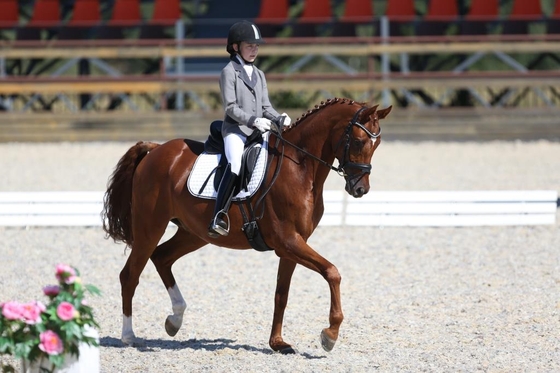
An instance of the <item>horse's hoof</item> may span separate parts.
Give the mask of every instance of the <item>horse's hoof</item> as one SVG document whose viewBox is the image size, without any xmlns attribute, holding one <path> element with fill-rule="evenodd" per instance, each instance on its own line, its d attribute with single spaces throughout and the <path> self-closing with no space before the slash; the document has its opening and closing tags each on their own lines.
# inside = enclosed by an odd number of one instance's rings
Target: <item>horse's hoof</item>
<svg viewBox="0 0 560 373">
<path fill-rule="evenodd" d="M 134 336 L 124 337 L 124 335 L 121 339 L 121 340 L 123 343 L 124 344 L 131 347 L 144 347 L 146 346 L 146 342 L 142 339 L 138 338 Z"/>
<path fill-rule="evenodd" d="M 284 348 L 278 351 L 279 352 L 284 355 L 296 354 L 297 352 L 293 347 L 289 346 L 289 347 Z"/>
<path fill-rule="evenodd" d="M 321 333 L 321 344 L 324 350 L 328 352 L 332 351 L 336 342 L 336 340 L 331 339 L 326 333 L 324 329 Z"/>
<path fill-rule="evenodd" d="M 168 335 L 173 337 L 174 336 L 176 335 L 180 328 L 180 326 L 178 326 L 174 325 L 172 321 L 170 320 L 170 316 L 168 316 L 165 322 L 165 329 Z"/>
</svg>

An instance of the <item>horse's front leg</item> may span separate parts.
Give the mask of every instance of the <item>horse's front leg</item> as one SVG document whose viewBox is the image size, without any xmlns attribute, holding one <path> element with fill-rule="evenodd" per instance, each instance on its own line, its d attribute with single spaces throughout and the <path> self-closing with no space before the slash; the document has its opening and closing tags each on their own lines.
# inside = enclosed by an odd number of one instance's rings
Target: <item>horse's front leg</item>
<svg viewBox="0 0 560 373">
<path fill-rule="evenodd" d="M 331 297 L 331 306 L 329 316 L 330 327 L 322 330 L 321 337 L 321 343 L 324 350 L 330 352 L 333 348 L 338 338 L 340 326 L 343 320 L 343 316 L 341 304 L 340 289 L 341 277 L 337 268 L 329 262 L 329 266 L 326 270 L 321 272 L 329 285 Z"/>
<path fill-rule="evenodd" d="M 296 353 L 292 346 L 284 342 L 282 335 L 283 318 L 288 299 L 289 292 L 292 276 L 296 267 L 296 263 L 290 260 L 284 258 L 280 258 L 278 270 L 276 292 L 275 290 L 274 313 L 272 327 L 269 342 L 270 347 L 275 351 L 276 351 L 286 354 Z"/>
<path fill-rule="evenodd" d="M 284 253 L 280 254 L 284 259 L 288 259 L 298 264 L 300 264 L 321 274 L 329 285 L 331 300 L 329 316 L 329 327 L 322 330 L 321 337 L 321 344 L 324 350 L 328 352 L 332 350 L 338 338 L 340 326 L 344 318 L 341 303 L 340 289 L 341 277 L 337 268 L 331 263 L 316 252 L 299 236 L 293 243 L 286 242 L 288 249 Z M 294 269 L 292 267 L 287 283 L 289 288 L 290 279 Z M 286 291 L 286 302 L 287 300 L 287 289 Z"/>
</svg>

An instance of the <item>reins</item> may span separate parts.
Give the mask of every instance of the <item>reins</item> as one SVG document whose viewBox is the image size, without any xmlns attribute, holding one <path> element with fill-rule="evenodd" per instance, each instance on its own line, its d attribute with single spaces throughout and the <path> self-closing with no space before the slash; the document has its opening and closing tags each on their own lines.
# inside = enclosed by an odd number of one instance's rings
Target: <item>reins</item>
<svg viewBox="0 0 560 373">
<path fill-rule="evenodd" d="M 343 172 L 343 170 L 340 166 L 337 168 L 327 162 L 312 154 L 301 148 L 289 141 L 282 137 L 281 133 L 274 132 L 278 139 L 284 143 L 289 145 L 299 151 L 303 153 L 317 161 L 322 164 L 328 167 L 332 170 L 336 172 L 340 175 L 340 172 Z"/>
</svg>

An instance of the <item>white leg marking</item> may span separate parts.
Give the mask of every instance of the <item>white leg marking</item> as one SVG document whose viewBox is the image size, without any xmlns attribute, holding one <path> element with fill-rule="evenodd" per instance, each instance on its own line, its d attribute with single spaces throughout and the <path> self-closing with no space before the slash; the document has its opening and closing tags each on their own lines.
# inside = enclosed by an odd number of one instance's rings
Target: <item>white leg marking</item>
<svg viewBox="0 0 560 373">
<path fill-rule="evenodd" d="M 180 315 L 182 316 L 187 306 L 185 301 L 176 283 L 173 287 L 168 289 L 168 291 L 172 304 L 172 308 L 175 316 L 176 315 Z"/>
<path fill-rule="evenodd" d="M 174 336 L 182 325 L 184 312 L 187 306 L 185 301 L 176 283 L 173 287 L 168 289 L 168 293 L 170 297 L 172 305 L 173 315 L 168 315 L 166 322 L 166 330 L 169 335 Z"/>
<path fill-rule="evenodd" d="M 130 345 L 134 344 L 136 338 L 134 332 L 133 333 L 132 320 L 132 316 L 128 317 L 124 315 L 123 316 L 122 333 L 122 337 L 121 338 L 122 342 L 128 345 Z"/>
</svg>

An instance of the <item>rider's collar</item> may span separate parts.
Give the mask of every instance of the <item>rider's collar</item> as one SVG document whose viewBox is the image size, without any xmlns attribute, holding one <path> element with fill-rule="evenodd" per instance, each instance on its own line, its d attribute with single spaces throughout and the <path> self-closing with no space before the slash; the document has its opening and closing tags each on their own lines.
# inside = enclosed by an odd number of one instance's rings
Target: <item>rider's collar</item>
<svg viewBox="0 0 560 373">
<path fill-rule="evenodd" d="M 248 66 L 253 67 L 253 63 L 246 61 L 239 53 L 237 54 L 236 55 L 237 59 L 243 67 L 244 66 Z"/>
</svg>

